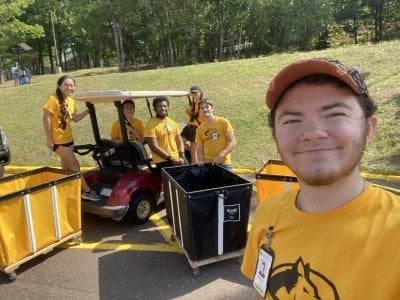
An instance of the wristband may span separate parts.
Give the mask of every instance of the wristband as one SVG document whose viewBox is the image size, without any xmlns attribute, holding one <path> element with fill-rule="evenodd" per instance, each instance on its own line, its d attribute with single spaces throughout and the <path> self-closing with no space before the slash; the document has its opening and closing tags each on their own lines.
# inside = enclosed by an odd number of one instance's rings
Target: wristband
<svg viewBox="0 0 400 300">
<path fill-rule="evenodd" d="M 174 159 L 170 156 L 169 155 L 166 159 L 167 161 L 172 162 L 173 160 Z"/>
<path fill-rule="evenodd" d="M 179 152 L 179 158 L 184 158 L 184 152 Z"/>
</svg>

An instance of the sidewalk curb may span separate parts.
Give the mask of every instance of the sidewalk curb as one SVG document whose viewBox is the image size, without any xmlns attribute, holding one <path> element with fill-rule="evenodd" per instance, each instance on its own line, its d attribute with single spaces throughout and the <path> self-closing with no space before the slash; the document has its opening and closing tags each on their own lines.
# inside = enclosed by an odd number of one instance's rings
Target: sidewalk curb
<svg viewBox="0 0 400 300">
<path fill-rule="evenodd" d="M 362 176 L 368 179 L 378 179 L 396 181 L 400 181 L 400 175 L 393 175 L 373 174 L 361 172 Z M 6 173 L 15 174 L 39 168 L 45 166 L 14 166 L 7 165 L 5 168 Z M 252 174 L 256 175 L 256 170 L 254 169 L 255 170 L 248 168 L 233 168 L 233 172 L 237 174 L 248 174 L 246 175 Z M 81 167 L 81 171 L 86 171 L 94 168 L 96 167 Z M 51 167 L 60 168 L 57 166 L 49 166 Z"/>
</svg>

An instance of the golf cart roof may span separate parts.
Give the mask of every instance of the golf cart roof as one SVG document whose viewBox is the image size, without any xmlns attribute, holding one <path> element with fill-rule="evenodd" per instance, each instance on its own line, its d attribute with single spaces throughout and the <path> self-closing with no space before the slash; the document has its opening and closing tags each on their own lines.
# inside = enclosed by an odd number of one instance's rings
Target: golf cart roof
<svg viewBox="0 0 400 300">
<path fill-rule="evenodd" d="M 94 104 L 101 103 L 109 103 L 129 99 L 148 98 L 152 98 L 160 96 L 172 97 L 176 97 L 187 96 L 191 94 L 187 91 L 132 91 L 110 90 L 105 90 L 101 91 L 95 91 L 81 92 L 75 93 L 73 98 L 77 100 L 82 101 L 89 102 Z"/>
</svg>

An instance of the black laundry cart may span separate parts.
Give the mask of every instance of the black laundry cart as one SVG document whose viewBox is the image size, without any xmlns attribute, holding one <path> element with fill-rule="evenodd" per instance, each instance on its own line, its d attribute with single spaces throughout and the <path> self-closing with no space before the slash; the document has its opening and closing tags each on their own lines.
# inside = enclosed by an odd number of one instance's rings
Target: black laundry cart
<svg viewBox="0 0 400 300">
<path fill-rule="evenodd" d="M 253 183 L 217 165 L 188 165 L 186 166 L 170 167 L 164 168 L 162 172 L 165 203 L 168 221 L 172 230 L 171 238 L 176 240 L 187 258 L 196 277 L 199 273 L 199 266 L 235 257 L 239 257 L 240 262 L 246 243 L 250 204 Z"/>
</svg>

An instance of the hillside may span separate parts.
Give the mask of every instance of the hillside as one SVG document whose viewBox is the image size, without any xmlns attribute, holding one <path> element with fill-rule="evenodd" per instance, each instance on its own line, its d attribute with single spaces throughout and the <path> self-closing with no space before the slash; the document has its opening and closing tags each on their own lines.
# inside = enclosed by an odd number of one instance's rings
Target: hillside
<svg viewBox="0 0 400 300">
<path fill-rule="evenodd" d="M 265 160 L 279 158 L 272 140 L 270 132 L 266 124 L 265 92 L 270 79 L 283 67 L 292 61 L 313 57 L 331 57 L 358 68 L 366 80 L 370 93 L 379 105 L 380 124 L 376 137 L 368 146 L 362 162 L 362 171 L 400 175 L 400 137 L 399 133 L 400 107 L 400 41 L 379 44 L 359 45 L 335 49 L 302 53 L 282 54 L 258 58 L 172 68 L 123 73 L 115 73 L 115 69 L 94 69 L 82 70 L 69 73 L 77 79 L 77 90 L 82 91 L 105 89 L 136 90 L 161 90 L 165 89 L 188 90 L 191 85 L 198 84 L 203 88 L 205 96 L 215 101 L 215 113 L 229 118 L 234 127 L 238 145 L 233 154 L 233 164 L 235 168 L 259 168 Z M 42 106 L 47 95 L 54 92 L 59 73 L 50 75 L 34 76 L 32 85 L 14 86 L 11 81 L 0 86 L 0 125 L 5 129 L 12 151 L 12 165 L 29 165 L 39 166 L 45 163 L 43 154 L 46 147 L 42 127 Z M 98 109 L 101 126 L 101 133 L 108 137 L 112 121 L 117 117 L 114 107 L 110 105 L 103 105 Z M 90 123 L 88 118 L 74 125 L 76 144 L 90 143 L 92 139 Z M 188 101 L 184 99 L 171 102 L 170 115 L 182 125 L 188 120 L 183 110 Z M 144 121 L 149 118 L 144 103 L 138 103 L 136 116 Z M 95 166 L 90 156 L 79 158 L 84 166 Z M 53 155 L 50 164 L 58 166 L 58 161 Z M 83 103 L 78 103 L 78 109 L 84 109 Z"/>
</svg>

